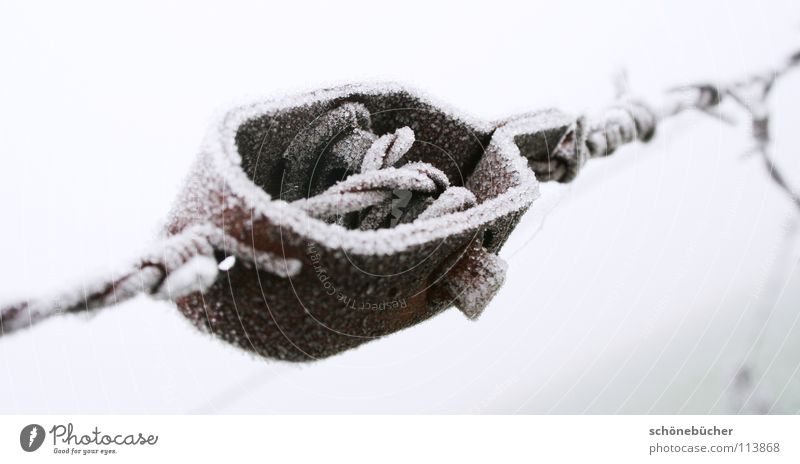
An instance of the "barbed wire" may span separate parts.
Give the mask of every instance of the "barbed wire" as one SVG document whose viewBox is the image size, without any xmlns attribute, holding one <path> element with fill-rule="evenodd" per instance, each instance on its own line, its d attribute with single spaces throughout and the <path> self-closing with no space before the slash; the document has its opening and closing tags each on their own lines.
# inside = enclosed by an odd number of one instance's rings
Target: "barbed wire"
<svg viewBox="0 0 800 464">
<path fill-rule="evenodd" d="M 731 101 L 750 118 L 750 132 L 755 146 L 748 152 L 760 155 L 770 177 L 800 210 L 800 195 L 788 183 L 785 176 L 777 166 L 770 153 L 771 138 L 768 100 L 777 80 L 800 65 L 800 51 L 794 53 L 773 69 L 738 80 L 725 83 L 700 83 L 676 87 L 666 92 L 655 102 L 625 96 L 627 83 L 618 85 L 618 93 L 623 94 L 622 98 L 596 116 L 583 116 L 576 119 L 573 130 L 566 132 L 553 151 L 545 152 L 543 158 L 529 159 L 529 165 L 541 180 L 572 181 L 586 162 L 593 158 L 609 156 L 622 146 L 636 141 L 645 142 L 651 140 L 658 126 L 664 121 L 687 111 L 699 111 L 729 124 L 735 124 L 735 120 L 723 114 L 712 113 L 724 103 Z"/>
<path fill-rule="evenodd" d="M 663 121 L 690 110 L 709 114 L 729 100 L 749 116 L 754 147 L 748 152 L 760 155 L 772 181 L 800 208 L 800 195 L 791 187 L 771 156 L 770 114 L 768 100 L 777 79 L 800 66 L 800 52 L 796 52 L 774 69 L 739 80 L 721 84 L 703 83 L 676 87 L 664 93 L 658 102 L 624 96 L 597 115 L 577 117 L 552 150 L 534 153 L 527 163 L 541 181 L 571 182 L 589 159 L 608 156 L 626 144 L 649 141 Z M 429 164 L 417 162 L 395 167 L 414 142 L 414 133 L 406 126 L 381 137 L 360 130 L 352 140 L 343 138 L 337 146 L 348 163 L 359 162 L 358 172 L 311 196 L 293 201 L 293 205 L 311 216 L 324 219 L 363 210 L 369 211 L 360 217 L 359 228 L 377 228 L 391 218 L 394 196 L 398 190 L 426 194 L 415 214 L 408 220 L 424 219 L 470 208 L 477 201 L 468 189 L 451 185 L 443 172 Z M 214 250 L 227 248 L 225 233 L 210 226 L 195 226 L 175 236 L 162 239 L 132 265 L 110 278 L 99 279 L 88 285 L 47 298 L 19 302 L 0 307 L 0 336 L 12 332 L 57 314 L 94 310 L 119 303 L 142 293 L 171 301 L 194 292 L 207 290 L 215 281 L 222 264 L 216 261 Z M 299 272 L 300 263 L 265 253 L 252 257 L 259 267 L 284 277 Z M 337 116 L 357 120 L 366 109 L 350 103 L 330 112 L 324 134 L 335 133 Z M 246 250 L 234 250 L 234 257 L 247 255 Z M 720 120 L 733 123 L 728 117 Z"/>
</svg>

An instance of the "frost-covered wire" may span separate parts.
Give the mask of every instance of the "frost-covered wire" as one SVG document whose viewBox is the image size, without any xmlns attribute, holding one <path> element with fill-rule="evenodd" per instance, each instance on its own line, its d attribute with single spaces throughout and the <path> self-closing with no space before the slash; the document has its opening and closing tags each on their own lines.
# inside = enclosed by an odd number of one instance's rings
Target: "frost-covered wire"
<svg viewBox="0 0 800 464">
<path fill-rule="evenodd" d="M 0 307 L 0 335 L 5 335 L 58 314 L 86 312 L 121 303 L 140 294 L 146 294 L 158 299 L 173 301 L 192 293 L 206 290 L 216 281 L 219 271 L 229 269 L 232 261 L 226 260 L 217 264 L 214 253 L 215 249 L 226 250 L 237 243 L 216 227 L 209 225 L 199 225 L 190 227 L 178 234 L 158 241 L 130 265 L 108 277 L 96 279 L 79 287 L 39 299 L 22 301 Z M 232 249 L 233 253 L 243 259 L 250 259 L 265 270 L 281 276 L 293 275 L 300 271 L 300 263 L 291 259 L 280 259 L 270 253 L 258 252 L 254 250 Z"/>
<path fill-rule="evenodd" d="M 56 314 L 88 311 L 122 302 L 142 293 L 149 294 L 157 298 L 173 300 L 197 290 L 203 290 L 216 279 L 217 265 L 213 257 L 213 249 L 200 229 L 191 229 L 183 233 L 166 239 L 156 244 L 139 259 L 127 268 L 107 278 L 94 281 L 78 288 L 41 299 L 20 302 L 0 308 L 0 334 L 6 334 L 35 323 Z"/>
<path fill-rule="evenodd" d="M 474 193 L 463 187 L 451 186 L 446 173 L 425 162 L 401 162 L 416 140 L 414 133 L 408 126 L 380 136 L 370 131 L 370 111 L 361 103 L 345 103 L 320 117 L 308 131 L 308 136 L 295 138 L 285 152 L 290 204 L 314 218 L 339 221 L 344 214 L 359 213 L 355 226 L 363 230 L 395 225 L 400 222 L 425 220 L 471 208 L 477 203 Z M 541 181 L 568 182 L 575 178 L 587 160 L 610 155 L 621 146 L 637 141 L 648 142 L 662 121 L 688 110 L 707 112 L 730 100 L 749 113 L 756 154 L 760 154 L 773 181 L 800 207 L 800 195 L 790 187 L 770 156 L 769 114 L 767 101 L 776 79 L 800 64 L 799 51 L 774 70 L 725 84 L 702 84 L 679 87 L 664 94 L 659 102 L 624 97 L 594 117 L 584 116 L 568 121 L 568 127 L 552 150 L 534 153 L 528 163 Z M 65 292 L 52 297 L 26 301 L 0 307 L 0 334 L 9 333 L 56 314 L 88 311 L 122 302 L 141 293 L 163 299 L 176 300 L 191 293 L 206 291 L 216 280 L 221 267 L 215 258 L 215 250 L 231 251 L 234 258 L 249 259 L 262 269 L 285 278 L 300 273 L 301 261 L 254 250 L 231 238 L 213 225 L 200 225 L 163 239 L 129 267 L 109 278 L 97 280 L 76 290 Z M 299 186 L 308 185 L 307 177 L 316 167 L 320 147 L 329 147 L 329 154 L 332 161 L 322 168 L 321 179 L 329 179 L 341 169 L 352 174 L 331 185 L 326 181 L 318 182 L 304 195 Z M 469 314 L 478 314 L 485 304 L 466 304 Z M 499 265 L 487 265 L 485 274 L 502 275 Z M 398 199 L 405 202 L 405 211 L 396 216 Z M 489 279 L 492 288 L 498 287 L 503 279 Z M 223 271 L 229 269 L 233 262 L 225 259 Z M 476 252 L 484 261 L 492 259 L 487 254 Z"/>
<path fill-rule="evenodd" d="M 540 180 L 572 181 L 588 159 L 610 155 L 623 145 L 638 141 L 646 142 L 651 139 L 660 123 L 665 120 L 689 110 L 693 110 L 708 113 L 727 101 L 731 101 L 747 113 L 751 120 L 751 133 L 756 146 L 752 151 L 760 155 L 771 178 L 790 198 L 796 206 L 800 209 L 800 195 L 790 187 L 770 156 L 769 147 L 770 143 L 768 98 L 777 79 L 800 65 L 800 52 L 796 52 L 774 69 L 739 80 L 726 83 L 704 83 L 677 87 L 663 94 L 659 100 L 650 102 L 639 99 L 623 98 L 596 116 L 584 116 L 576 119 L 574 131 L 568 131 L 546 158 L 528 161 Z"/>
</svg>

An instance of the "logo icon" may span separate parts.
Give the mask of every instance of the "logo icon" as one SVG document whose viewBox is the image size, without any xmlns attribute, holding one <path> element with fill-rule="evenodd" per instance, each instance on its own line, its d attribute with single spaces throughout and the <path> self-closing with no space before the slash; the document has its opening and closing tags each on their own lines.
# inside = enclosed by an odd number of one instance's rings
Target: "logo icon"
<svg viewBox="0 0 800 464">
<path fill-rule="evenodd" d="M 401 219 L 404 213 L 405 208 L 408 207 L 413 194 L 410 190 L 400 190 L 396 189 L 392 191 L 393 197 L 391 204 L 391 214 L 390 227 L 395 227 Z"/>
<path fill-rule="evenodd" d="M 35 451 L 43 444 L 45 437 L 45 430 L 41 425 L 35 424 L 30 424 L 23 428 L 20 434 L 20 444 L 23 450 L 27 452 L 31 452 Z"/>
</svg>

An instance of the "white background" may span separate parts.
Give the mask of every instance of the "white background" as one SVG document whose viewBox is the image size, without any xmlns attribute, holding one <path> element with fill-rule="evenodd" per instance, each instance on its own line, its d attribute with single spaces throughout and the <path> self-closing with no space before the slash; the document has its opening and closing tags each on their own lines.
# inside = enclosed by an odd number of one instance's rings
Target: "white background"
<svg viewBox="0 0 800 464">
<path fill-rule="evenodd" d="M 607 160 L 593 161 L 570 187 L 548 187 L 502 251 L 510 266 L 507 284 L 477 323 L 451 310 L 426 323 L 319 363 L 291 365 L 257 359 L 193 329 L 170 304 L 139 298 L 90 318 L 66 317 L 0 340 L 0 412 L 5 413 L 330 413 L 398 413 L 797 412 L 800 408 L 800 287 L 798 283 L 798 212 L 768 179 L 757 157 L 742 157 L 749 144 L 746 126 L 731 129 L 706 116 L 689 114 L 663 126 L 652 144 L 625 148 Z M 166 214 L 212 117 L 231 103 L 336 83 L 379 79 L 405 82 L 480 118 L 492 119 L 553 105 L 574 113 L 599 109 L 613 100 L 612 76 L 625 68 L 634 92 L 652 93 L 680 83 L 736 77 L 771 66 L 800 46 L 800 4 L 789 0 L 770 2 L 503 2 L 435 4 L 431 2 L 347 3 L 138 2 L 127 5 L 113 3 L 4 1 L 0 10 L 0 300 L 26 297 L 113 269 L 150 241 Z M 780 82 L 773 95 L 775 156 L 793 184 L 799 187 L 800 72 Z M 750 381 L 735 376 L 745 366 Z"/>
</svg>

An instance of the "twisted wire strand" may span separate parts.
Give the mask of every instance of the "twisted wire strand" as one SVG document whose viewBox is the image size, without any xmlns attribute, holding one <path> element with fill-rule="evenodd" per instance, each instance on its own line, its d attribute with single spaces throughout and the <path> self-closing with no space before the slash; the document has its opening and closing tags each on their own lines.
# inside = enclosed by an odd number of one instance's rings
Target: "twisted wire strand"
<svg viewBox="0 0 800 464">
<path fill-rule="evenodd" d="M 168 237 L 152 245 L 141 257 L 125 268 L 107 277 L 94 280 L 80 287 L 39 299 L 22 301 L 0 307 L 0 337 L 58 314 L 86 312 L 121 303 L 140 294 L 146 294 L 158 299 L 174 301 L 193 292 L 207 290 L 216 280 L 221 268 L 214 255 L 215 249 L 231 251 L 234 257 L 254 262 L 262 269 L 283 277 L 295 275 L 300 271 L 301 263 L 294 259 L 278 257 L 268 252 L 263 252 L 245 247 L 214 226 L 206 224 L 192 226 L 176 235 Z"/>
<path fill-rule="evenodd" d="M 394 167 L 407 153 L 415 141 L 414 131 L 407 127 L 401 127 L 393 133 L 388 133 L 376 139 L 362 155 L 360 172 L 351 175 L 313 196 L 293 201 L 292 205 L 302 210 L 312 217 L 320 219 L 328 219 L 349 213 L 369 209 L 359 225 L 360 229 L 373 229 L 378 227 L 392 211 L 395 194 L 399 192 L 421 193 L 430 195 L 424 202 L 425 210 L 417 217 L 428 218 L 467 208 L 475 203 L 474 195 L 464 189 L 450 186 L 449 180 L 445 173 L 430 164 L 422 162 L 412 162 L 398 167 Z"/>
<path fill-rule="evenodd" d="M 400 190 L 432 194 L 442 192 L 449 187 L 449 181 L 446 175 L 440 170 L 427 163 L 410 163 L 398 168 L 388 167 L 352 175 L 332 186 L 322 193 L 309 198 L 293 201 L 292 205 L 301 209 L 311 216 L 318 218 L 328 218 L 333 216 L 361 210 L 384 203 L 393 198 L 393 191 Z"/>
<path fill-rule="evenodd" d="M 790 187 L 770 156 L 768 148 L 770 144 L 768 98 L 777 79 L 800 65 L 800 51 L 772 70 L 728 83 L 702 83 L 673 88 L 661 96 L 660 100 L 652 102 L 630 98 L 622 99 L 593 117 L 584 116 L 576 118 L 573 130 L 566 133 L 545 160 L 530 160 L 529 164 L 541 180 L 548 181 L 568 182 L 574 179 L 586 161 L 592 158 L 608 156 L 624 145 L 635 142 L 646 142 L 652 139 L 659 124 L 665 120 L 690 110 L 709 113 L 726 101 L 731 101 L 747 113 L 750 118 L 752 136 L 755 142 L 754 152 L 760 154 L 771 178 L 790 198 L 796 206 L 800 209 L 800 195 Z"/>
<path fill-rule="evenodd" d="M 18 302 L 0 308 L 0 336 L 34 324 L 53 315 L 88 311 L 123 302 L 141 293 L 148 294 L 161 299 L 175 300 L 197 289 L 207 288 L 217 277 L 217 264 L 213 257 L 213 248 L 203 233 L 203 228 L 190 228 L 183 233 L 166 239 L 153 246 L 131 265 L 107 278 L 98 280 L 76 289 L 40 299 Z"/>
</svg>

